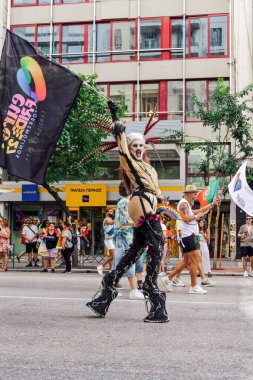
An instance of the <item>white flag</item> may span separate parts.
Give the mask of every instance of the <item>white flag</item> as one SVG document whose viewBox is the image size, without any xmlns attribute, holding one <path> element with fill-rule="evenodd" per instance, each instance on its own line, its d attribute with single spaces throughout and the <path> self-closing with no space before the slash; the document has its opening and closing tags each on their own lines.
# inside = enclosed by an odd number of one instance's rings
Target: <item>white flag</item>
<svg viewBox="0 0 253 380">
<path fill-rule="evenodd" d="M 247 160 L 241 166 L 234 177 L 233 178 L 228 187 L 230 195 L 234 202 L 247 214 L 251 216 L 253 216 L 253 191 L 249 186 L 247 182 L 246 175 Z"/>
</svg>

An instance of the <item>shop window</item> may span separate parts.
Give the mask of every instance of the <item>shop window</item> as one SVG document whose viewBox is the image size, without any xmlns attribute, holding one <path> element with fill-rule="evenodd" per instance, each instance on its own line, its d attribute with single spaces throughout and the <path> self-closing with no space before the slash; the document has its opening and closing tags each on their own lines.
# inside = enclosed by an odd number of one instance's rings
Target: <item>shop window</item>
<svg viewBox="0 0 253 380">
<path fill-rule="evenodd" d="M 84 25 L 68 25 L 62 27 L 62 61 L 63 63 L 74 62 L 83 62 L 84 60 L 83 51 L 84 53 Z"/>
<path fill-rule="evenodd" d="M 183 118 L 183 82 L 181 81 L 169 81 L 168 84 L 168 110 L 169 112 L 168 117 L 169 119 L 178 120 L 182 120 Z"/>
<path fill-rule="evenodd" d="M 112 29 L 113 34 L 112 38 L 113 42 L 112 50 L 117 52 L 112 55 L 113 60 L 130 60 L 135 59 L 135 54 L 133 53 L 120 53 L 123 51 L 130 50 L 134 50 L 135 48 L 135 22 L 116 22 L 114 23 L 113 24 L 113 31 Z"/>
<path fill-rule="evenodd" d="M 226 55 L 228 54 L 227 47 L 228 36 L 227 35 L 227 17 L 225 16 L 214 16 L 210 17 L 210 55 L 213 56 L 217 56 Z"/>
<path fill-rule="evenodd" d="M 159 20 L 141 20 L 140 23 L 140 48 L 141 50 L 156 49 L 160 49 L 161 47 L 161 21 Z M 141 58 L 160 58 L 161 56 L 161 52 L 159 51 L 153 51 L 149 52 L 141 52 L 140 55 Z"/>
<path fill-rule="evenodd" d="M 32 44 L 35 45 L 35 26 L 24 26 L 20 27 L 14 27 L 12 30 L 14 33 L 25 39 Z"/>
</svg>

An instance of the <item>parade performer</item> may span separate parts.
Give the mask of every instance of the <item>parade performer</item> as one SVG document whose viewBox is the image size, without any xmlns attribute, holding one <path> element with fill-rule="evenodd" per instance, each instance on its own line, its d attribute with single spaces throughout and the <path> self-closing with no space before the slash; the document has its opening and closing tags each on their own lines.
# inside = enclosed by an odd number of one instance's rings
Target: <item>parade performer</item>
<svg viewBox="0 0 253 380">
<path fill-rule="evenodd" d="M 146 299 L 150 302 L 151 306 L 150 310 L 144 322 L 164 323 L 169 321 L 165 306 L 166 296 L 165 292 L 160 291 L 158 287 L 157 280 L 164 243 L 160 220 L 156 215 L 157 201 L 162 199 L 162 195 L 158 185 L 158 180 L 156 171 L 150 164 L 145 149 L 145 143 L 144 136 L 139 133 L 135 133 L 125 134 L 125 127 L 119 120 L 116 114 L 117 106 L 109 100 L 108 105 L 112 114 L 113 126 L 112 132 L 116 140 L 119 152 L 120 160 L 120 164 L 123 171 L 123 178 L 127 187 L 131 194 L 129 206 L 129 214 L 134 223 L 134 230 L 133 241 L 129 249 L 125 252 L 116 269 L 105 275 L 102 281 L 101 294 L 95 297 L 92 301 L 87 303 L 87 306 L 100 317 L 105 317 L 111 302 L 117 297 L 118 293 L 115 286 L 123 275 L 140 257 L 148 245 L 147 260 L 147 272 L 143 286 L 143 293 Z"/>
</svg>

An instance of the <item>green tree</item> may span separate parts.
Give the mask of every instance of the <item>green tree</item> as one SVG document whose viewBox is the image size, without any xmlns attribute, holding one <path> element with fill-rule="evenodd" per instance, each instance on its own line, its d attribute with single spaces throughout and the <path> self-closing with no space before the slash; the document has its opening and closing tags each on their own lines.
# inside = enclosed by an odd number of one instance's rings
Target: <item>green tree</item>
<svg viewBox="0 0 253 380">
<path fill-rule="evenodd" d="M 216 175 L 216 177 L 234 175 L 243 161 L 253 157 L 252 132 L 252 96 L 253 84 L 249 85 L 243 90 L 233 94 L 230 93 L 229 87 L 225 84 L 223 79 L 218 79 L 217 85 L 208 101 L 201 101 L 193 94 L 193 100 L 195 108 L 193 115 L 203 122 L 203 127 L 210 126 L 212 131 L 212 139 L 200 139 L 196 136 L 184 136 L 185 139 L 190 138 L 196 138 L 196 142 L 184 142 L 185 151 L 189 152 L 196 149 L 200 149 L 204 153 L 204 157 L 201 161 L 199 167 L 199 171 L 204 174 L 206 185 L 208 181 L 209 162 L 212 162 L 212 170 Z M 231 141 L 231 152 L 227 149 Z"/>
<path fill-rule="evenodd" d="M 96 117 L 93 113 L 107 116 L 110 120 L 110 115 L 107 111 L 107 105 L 106 100 L 97 93 L 99 92 L 103 93 L 95 83 L 96 75 L 84 76 L 80 74 L 80 78 L 90 86 L 83 85 L 73 106 L 48 166 L 44 186 L 60 205 L 65 212 L 69 215 L 69 211 L 64 202 L 59 196 L 56 184 L 63 180 L 77 180 L 84 182 L 94 179 L 94 175 L 98 176 L 104 174 L 106 170 L 100 166 L 101 159 L 106 159 L 106 155 L 94 157 L 90 160 L 82 160 L 86 155 L 101 144 L 102 140 L 106 138 L 107 134 L 100 129 L 93 128 L 88 126 L 96 125 Z M 123 105 L 119 105 L 119 115 L 122 116 L 127 108 Z"/>
</svg>

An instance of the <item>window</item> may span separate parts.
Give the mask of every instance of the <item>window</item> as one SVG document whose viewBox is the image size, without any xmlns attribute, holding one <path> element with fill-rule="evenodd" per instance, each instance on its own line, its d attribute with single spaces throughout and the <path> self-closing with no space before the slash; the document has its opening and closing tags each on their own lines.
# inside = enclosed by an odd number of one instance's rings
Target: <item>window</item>
<svg viewBox="0 0 253 380">
<path fill-rule="evenodd" d="M 66 26 L 63 26 L 62 29 L 62 63 L 75 62 L 83 62 L 84 58 L 83 54 L 84 50 L 84 25 L 70 25 Z"/>
<path fill-rule="evenodd" d="M 187 81 L 186 86 L 186 116 L 187 120 L 198 120 L 196 116 L 193 115 L 193 112 L 195 109 L 192 97 L 192 95 L 197 95 L 195 96 L 199 99 L 198 100 L 202 101 L 206 100 L 206 81 Z"/>
<path fill-rule="evenodd" d="M 37 1 L 35 0 L 14 0 L 13 3 L 15 5 L 35 5 Z"/>
<path fill-rule="evenodd" d="M 130 60 L 135 59 L 135 54 L 133 53 L 124 53 L 118 54 L 119 51 L 119 53 L 123 50 L 134 50 L 135 48 L 135 22 L 117 22 L 113 23 L 113 43 L 112 50 L 118 52 L 115 54 L 113 54 L 112 59 L 115 60 Z"/>
<path fill-rule="evenodd" d="M 191 18 L 190 21 L 190 56 L 193 57 L 204 57 L 208 55 L 208 32 L 207 30 L 208 20 L 205 16 L 204 18 Z"/>
<path fill-rule="evenodd" d="M 183 82 L 181 81 L 171 81 L 169 82 L 168 83 L 168 108 L 169 114 L 168 118 L 171 119 L 175 120 L 177 119 L 182 120 L 183 118 L 183 108 L 184 110 L 183 103 Z"/>
<path fill-rule="evenodd" d="M 105 53 L 110 51 L 110 25 L 109 23 L 106 23 L 102 24 L 97 24 L 96 27 L 96 36 L 95 51 L 99 53 L 95 55 L 95 58 L 96 62 L 105 62 L 110 61 L 110 53 Z M 88 30 L 88 48 L 89 52 L 93 51 L 93 25 L 89 25 Z M 88 62 L 92 62 L 93 58 L 94 57 L 90 54 L 88 58 Z"/>
<path fill-rule="evenodd" d="M 228 55 L 228 15 L 223 15 L 221 16 L 190 17 L 186 19 L 185 30 L 185 57 L 200 57 L 223 56 Z M 171 47 L 179 50 L 171 50 L 171 58 L 182 58 L 183 56 L 183 46 L 183 19 L 176 19 L 171 21 Z"/>
<path fill-rule="evenodd" d="M 141 84 L 140 87 L 140 110 L 141 118 L 148 118 L 153 111 L 159 109 L 159 100 L 158 102 L 159 96 L 159 85 L 160 84 L 157 83 L 153 84 Z M 136 94 L 136 104 L 135 108 L 137 111 L 137 91 Z"/>
<path fill-rule="evenodd" d="M 22 27 L 17 27 L 13 28 L 13 32 L 30 42 L 31 44 L 35 45 L 35 26 L 26 26 Z"/>
<path fill-rule="evenodd" d="M 172 32 L 172 43 L 171 47 L 175 49 L 180 49 L 178 50 L 172 50 L 171 57 L 174 58 L 182 58 L 183 56 L 183 20 L 181 19 L 177 20 L 172 20 L 171 24 Z"/>
<path fill-rule="evenodd" d="M 118 85 L 110 85 L 110 98 L 115 101 L 119 101 L 127 105 L 128 111 L 127 109 L 127 114 L 130 114 L 131 117 L 133 113 L 133 85 L 131 84 L 120 84 Z"/>
<path fill-rule="evenodd" d="M 225 16 L 212 16 L 214 17 L 210 17 L 210 55 L 215 56 L 227 55 L 228 54 L 227 43 L 228 38 L 227 37 L 227 17 Z"/>
<path fill-rule="evenodd" d="M 50 26 L 38 26 L 38 48 L 46 54 L 49 55 L 50 53 Z M 59 52 L 59 26 L 54 26 L 53 29 L 53 43 L 52 54 L 58 54 Z M 55 60 L 58 60 L 58 56 L 54 57 Z"/>
<path fill-rule="evenodd" d="M 178 160 L 172 161 L 168 161 L 162 160 L 162 166 L 160 161 L 153 161 L 152 159 L 152 166 L 156 169 L 158 176 L 159 180 L 168 179 L 179 179 L 180 177 L 180 161 Z"/>
<path fill-rule="evenodd" d="M 160 49 L 161 47 L 161 21 L 159 20 L 141 20 L 140 23 L 140 48 L 141 50 L 152 49 Z M 153 51 L 145 53 L 141 51 L 140 56 L 142 58 L 157 58 L 161 57 L 161 52 L 159 51 Z"/>
<path fill-rule="evenodd" d="M 14 6 L 27 5 L 40 5 L 51 4 L 51 0 L 13 0 L 13 4 Z M 53 0 L 53 4 L 61 4 L 78 3 L 93 2 L 93 0 Z"/>
</svg>

